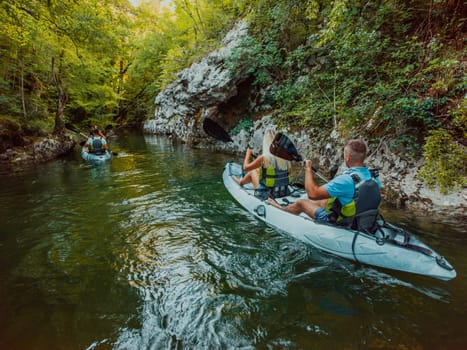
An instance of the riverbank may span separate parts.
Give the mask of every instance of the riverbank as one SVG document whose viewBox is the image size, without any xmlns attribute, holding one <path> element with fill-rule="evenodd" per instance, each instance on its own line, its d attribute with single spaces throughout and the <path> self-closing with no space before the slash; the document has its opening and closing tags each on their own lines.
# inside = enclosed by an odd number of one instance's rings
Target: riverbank
<svg viewBox="0 0 467 350">
<path fill-rule="evenodd" d="M 21 140 L 17 143 L 21 145 L 7 145 L 0 154 L 0 164 L 3 169 L 8 169 L 15 170 L 20 168 L 51 161 L 71 151 L 77 142 L 70 135 L 48 135 L 50 136 L 38 137 L 26 137 L 18 136 Z"/>
</svg>

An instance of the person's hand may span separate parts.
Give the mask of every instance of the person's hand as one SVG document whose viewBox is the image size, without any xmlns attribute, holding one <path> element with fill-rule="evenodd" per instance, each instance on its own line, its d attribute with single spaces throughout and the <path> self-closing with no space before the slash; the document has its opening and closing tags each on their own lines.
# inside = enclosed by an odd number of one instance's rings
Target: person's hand
<svg viewBox="0 0 467 350">
<path fill-rule="evenodd" d="M 311 171 L 313 170 L 312 161 L 313 160 L 308 159 L 306 160 L 305 161 L 304 166 L 305 170 L 309 170 Z"/>
</svg>

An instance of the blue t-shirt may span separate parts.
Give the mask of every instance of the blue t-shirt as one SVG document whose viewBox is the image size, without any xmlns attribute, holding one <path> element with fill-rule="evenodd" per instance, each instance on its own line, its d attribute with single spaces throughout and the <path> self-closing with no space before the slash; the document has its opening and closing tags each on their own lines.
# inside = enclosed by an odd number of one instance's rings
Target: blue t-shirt
<svg viewBox="0 0 467 350">
<path fill-rule="evenodd" d="M 350 174 L 356 173 L 361 180 L 367 180 L 372 178 L 371 173 L 367 167 L 353 167 L 348 169 L 343 173 L 337 176 L 333 179 L 324 185 L 324 187 L 328 193 L 331 198 L 337 198 L 340 202 L 342 206 L 347 204 L 352 201 L 354 195 L 355 185 L 353 180 Z M 376 179 L 379 188 L 381 186 L 379 178 Z"/>
</svg>

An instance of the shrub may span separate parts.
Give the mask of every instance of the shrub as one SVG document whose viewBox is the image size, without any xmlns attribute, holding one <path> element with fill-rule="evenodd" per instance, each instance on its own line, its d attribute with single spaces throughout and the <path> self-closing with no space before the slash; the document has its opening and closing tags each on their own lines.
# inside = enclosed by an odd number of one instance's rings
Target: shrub
<svg viewBox="0 0 467 350">
<path fill-rule="evenodd" d="M 463 187 L 467 184 L 466 177 L 467 152 L 465 147 L 459 143 L 455 141 L 450 131 L 443 129 L 431 130 L 429 137 L 425 138 L 424 153 L 426 164 L 420 170 L 418 176 L 421 179 L 429 186 L 433 188 L 437 185 L 442 193 L 446 194 L 448 191 Z"/>
</svg>

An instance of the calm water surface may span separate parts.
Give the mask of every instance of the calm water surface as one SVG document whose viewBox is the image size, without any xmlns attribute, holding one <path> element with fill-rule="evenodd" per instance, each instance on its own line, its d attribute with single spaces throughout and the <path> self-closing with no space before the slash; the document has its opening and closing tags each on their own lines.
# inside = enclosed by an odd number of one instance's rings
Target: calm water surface
<svg viewBox="0 0 467 350">
<path fill-rule="evenodd" d="M 194 150 L 161 137 L 129 135 L 112 142 L 119 155 L 100 167 L 86 166 L 77 153 L 67 158 L 18 173 L 0 173 L 0 349 L 467 349 L 467 263 L 465 227 L 436 223 L 427 218 L 416 220 L 408 213 L 387 212 L 386 216 L 415 232 L 422 240 L 445 256 L 457 269 L 458 277 L 449 282 L 362 266 L 321 252 L 269 228 L 241 209 L 223 187 L 221 174 L 224 163 L 238 157 L 201 150 Z"/>
</svg>

